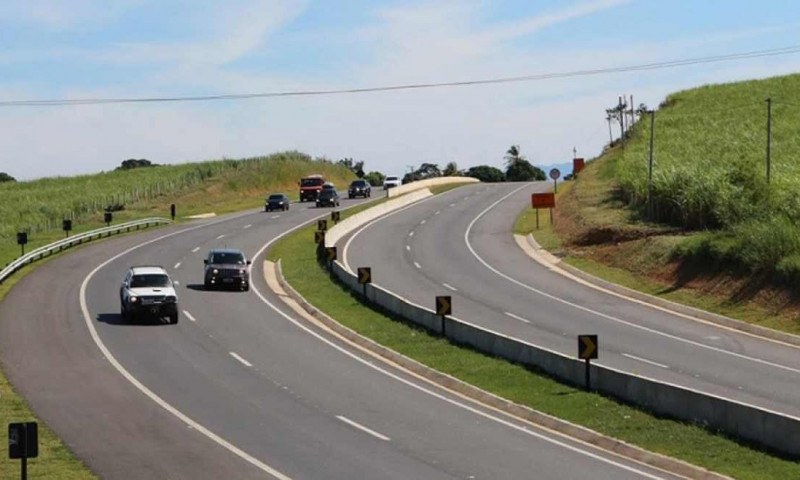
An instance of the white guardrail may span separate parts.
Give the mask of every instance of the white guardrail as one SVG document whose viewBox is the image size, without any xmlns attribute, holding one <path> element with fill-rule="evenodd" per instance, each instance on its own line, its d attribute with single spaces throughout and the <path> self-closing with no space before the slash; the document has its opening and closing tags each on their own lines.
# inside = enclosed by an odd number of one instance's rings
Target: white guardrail
<svg viewBox="0 0 800 480">
<path fill-rule="evenodd" d="M 115 233 L 128 232 L 134 229 L 139 230 L 142 226 L 147 227 L 153 225 L 168 223 L 173 223 L 170 219 L 158 217 L 147 218 L 110 226 L 77 234 L 58 241 L 35 249 L 11 262 L 0 271 L 0 283 L 2 283 L 11 275 L 22 267 L 45 257 L 72 247 L 92 240 L 110 236 Z"/>
</svg>

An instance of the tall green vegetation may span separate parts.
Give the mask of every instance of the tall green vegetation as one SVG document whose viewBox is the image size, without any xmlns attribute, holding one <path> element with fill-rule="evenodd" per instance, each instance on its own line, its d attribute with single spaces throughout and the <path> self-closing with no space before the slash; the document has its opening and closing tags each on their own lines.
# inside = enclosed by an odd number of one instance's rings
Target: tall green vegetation
<svg viewBox="0 0 800 480">
<path fill-rule="evenodd" d="M 309 173 L 320 173 L 343 182 L 355 176 L 350 171 L 325 159 L 315 160 L 303 153 L 291 151 L 267 156 L 236 160 L 228 159 L 215 161 L 123 169 L 91 175 L 49 178 L 26 182 L 7 182 L 0 185 L 0 242 L 13 243 L 17 231 L 26 230 L 33 234 L 61 228 L 61 221 L 65 218 L 80 219 L 94 216 L 110 206 L 129 208 L 138 203 L 171 198 L 196 190 L 204 185 L 221 183 L 225 189 L 262 195 L 269 188 L 285 188 L 290 195 L 294 191 L 298 178 Z"/>
<path fill-rule="evenodd" d="M 679 246 L 678 254 L 691 259 L 716 262 L 724 266 L 772 275 L 781 280 L 800 278 L 800 176 L 800 106 L 797 99 L 800 92 L 800 74 L 762 80 L 706 86 L 670 95 L 655 113 L 654 144 L 654 166 L 652 176 L 652 214 L 650 220 L 681 226 L 689 230 L 712 230 Z M 650 127 L 649 116 L 644 116 L 635 126 L 617 166 L 617 174 L 623 198 L 644 216 L 648 217 L 648 162 Z M 772 99 L 770 178 L 768 183 L 766 160 L 767 136 L 767 97 Z"/>
</svg>

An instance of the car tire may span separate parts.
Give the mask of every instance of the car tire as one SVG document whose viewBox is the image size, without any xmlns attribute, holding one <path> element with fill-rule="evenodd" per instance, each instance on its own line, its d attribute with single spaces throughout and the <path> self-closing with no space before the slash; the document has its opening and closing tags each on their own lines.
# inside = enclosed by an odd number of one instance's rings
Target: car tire
<svg viewBox="0 0 800 480">
<path fill-rule="evenodd" d="M 179 319 L 178 317 L 178 313 L 176 311 L 176 313 L 169 315 L 169 318 L 170 324 L 177 324 Z"/>
</svg>

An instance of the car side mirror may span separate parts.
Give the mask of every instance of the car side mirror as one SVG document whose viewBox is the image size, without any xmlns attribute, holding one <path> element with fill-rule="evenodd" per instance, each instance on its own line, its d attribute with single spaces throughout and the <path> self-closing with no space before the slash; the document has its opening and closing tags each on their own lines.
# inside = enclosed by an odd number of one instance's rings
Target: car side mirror
<svg viewBox="0 0 800 480">
<path fill-rule="evenodd" d="M 206 264 L 207 266 L 208 262 L 208 259 L 204 259 L 203 261 L 205 265 Z"/>
<path fill-rule="evenodd" d="M 252 263 L 252 262 L 251 260 L 247 260 L 246 264 L 249 265 L 253 264 Z"/>
<path fill-rule="evenodd" d="M 124 287 L 122 288 L 127 287 L 127 282 L 123 281 L 121 284 L 121 286 Z"/>
</svg>

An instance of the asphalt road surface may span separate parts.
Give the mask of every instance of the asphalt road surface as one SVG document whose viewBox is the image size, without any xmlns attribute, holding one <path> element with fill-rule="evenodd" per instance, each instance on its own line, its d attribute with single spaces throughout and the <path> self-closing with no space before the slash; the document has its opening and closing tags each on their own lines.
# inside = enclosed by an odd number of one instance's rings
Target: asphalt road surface
<svg viewBox="0 0 800 480">
<path fill-rule="evenodd" d="M 587 446 L 473 403 L 363 354 L 299 318 L 268 290 L 261 271 L 264 246 L 287 230 L 329 211 L 298 204 L 286 213 L 249 212 L 97 242 L 51 260 L 20 280 L 0 306 L 0 360 L 12 383 L 34 410 L 98 476 L 111 479 L 204 478 L 446 479 L 560 478 L 613 479 L 676 478 L 665 473 Z M 119 313 L 118 287 L 128 266 L 139 264 L 162 264 L 177 282 L 181 317 L 177 326 L 157 321 L 124 322 Z M 238 247 L 254 258 L 251 291 L 206 291 L 202 286 L 202 260 L 210 247 Z"/>
<path fill-rule="evenodd" d="M 435 295 L 452 295 L 453 316 L 507 335 L 572 356 L 577 356 L 577 334 L 599 334 L 600 356 L 596 363 L 772 410 L 800 418 L 800 349 L 689 318 L 602 292 L 557 274 L 528 257 L 516 244 L 512 234 L 515 217 L 530 204 L 530 193 L 550 190 L 550 182 L 524 184 L 483 184 L 464 186 L 423 201 L 382 218 L 345 239 L 339 248 L 352 271 L 361 266 L 371 266 L 373 282 L 415 303 L 433 309 Z"/>
</svg>

